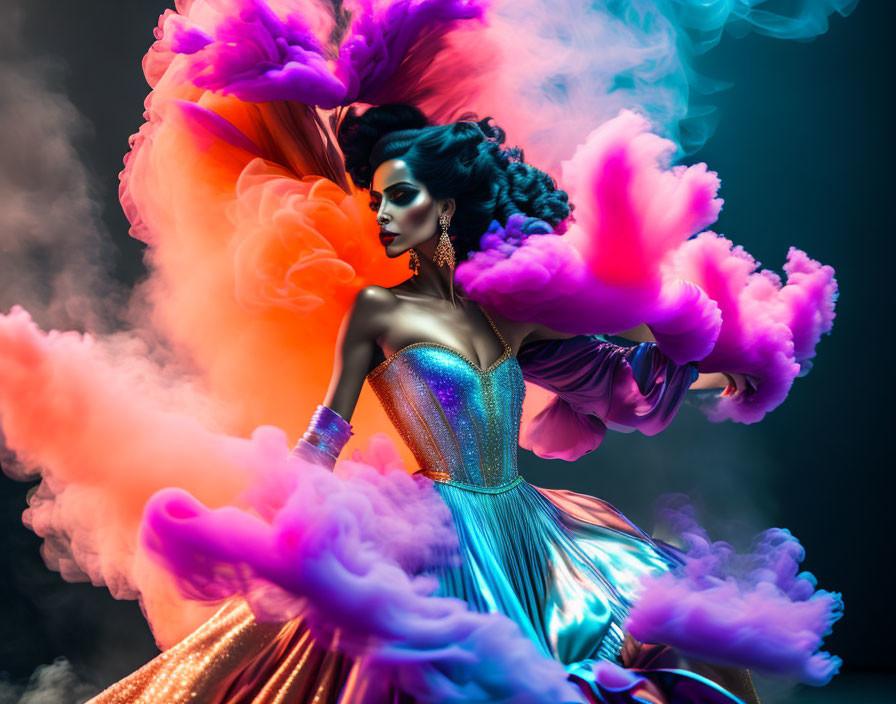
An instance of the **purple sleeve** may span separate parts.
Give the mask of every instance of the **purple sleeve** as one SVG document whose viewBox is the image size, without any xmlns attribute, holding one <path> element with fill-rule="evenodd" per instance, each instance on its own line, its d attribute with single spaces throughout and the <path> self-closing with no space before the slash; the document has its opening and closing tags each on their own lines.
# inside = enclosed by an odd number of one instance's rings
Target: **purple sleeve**
<svg viewBox="0 0 896 704">
<path fill-rule="evenodd" d="M 521 445 L 543 457 L 573 460 L 594 449 L 600 444 L 608 427 L 623 431 L 636 429 L 648 435 L 659 433 L 671 422 L 691 384 L 696 380 L 698 374 L 695 363 L 677 364 L 661 353 L 653 342 L 629 347 L 619 346 L 591 336 L 578 336 L 566 339 L 542 341 L 525 346 L 517 355 L 525 380 L 555 393 L 557 397 L 532 420 L 521 440 Z"/>
</svg>

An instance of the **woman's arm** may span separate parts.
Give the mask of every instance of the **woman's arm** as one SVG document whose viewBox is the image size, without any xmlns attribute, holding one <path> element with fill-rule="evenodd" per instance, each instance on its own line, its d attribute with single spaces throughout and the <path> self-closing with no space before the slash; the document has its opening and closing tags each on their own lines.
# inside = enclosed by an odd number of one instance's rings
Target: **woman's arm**
<svg viewBox="0 0 896 704">
<path fill-rule="evenodd" d="M 696 381 L 690 385 L 690 389 L 699 390 L 699 389 L 726 388 L 729 384 L 728 380 L 723 373 L 715 372 L 717 373 L 700 373 Z"/>
<path fill-rule="evenodd" d="M 641 324 L 641 325 L 626 331 L 617 334 L 616 336 L 636 342 L 640 343 L 647 342 L 656 342 L 655 337 L 649 327 L 645 324 Z"/>
<path fill-rule="evenodd" d="M 725 390 L 721 395 L 726 397 L 733 396 L 744 392 L 748 385 L 744 375 L 736 372 L 725 373 L 717 372 L 713 373 L 700 373 L 695 381 L 688 388 L 693 390 L 721 388 Z M 565 339 L 573 336 L 565 333 L 560 333 L 542 325 L 529 324 L 522 336 L 523 344 L 530 343 L 538 340 Z M 656 342 L 655 338 L 650 329 L 645 323 L 634 328 L 617 334 L 614 336 L 640 343 Z"/>
<path fill-rule="evenodd" d="M 689 388 L 693 390 L 721 388 L 725 390 L 720 396 L 729 397 L 742 393 L 749 387 L 745 375 L 735 372 L 715 372 L 713 373 L 700 373 L 696 381 L 691 384 Z M 640 343 L 647 342 L 656 342 L 654 335 L 646 323 L 619 334 L 617 336 Z"/>
<path fill-rule="evenodd" d="M 564 339 L 575 336 L 568 333 L 561 333 L 543 325 L 532 323 L 515 323 L 507 321 L 508 325 L 517 325 L 520 331 L 519 335 L 524 344 L 539 340 Z M 614 335 L 618 337 L 640 343 L 647 342 L 657 342 L 650 329 L 645 323 L 633 328 Z"/>
<path fill-rule="evenodd" d="M 359 291 L 351 310 L 346 315 L 339 330 L 332 378 L 323 405 L 318 406 L 305 433 L 293 449 L 293 456 L 332 470 L 341 451 L 352 434 L 350 421 L 372 362 L 377 339 L 385 327 L 385 313 L 394 303 L 395 297 L 388 291 L 378 286 L 369 286 Z"/>
<path fill-rule="evenodd" d="M 314 464 L 333 470 L 339 454 L 352 434 L 350 422 L 366 376 L 370 368 L 378 337 L 384 328 L 384 313 L 394 302 L 394 296 L 386 290 L 379 287 L 367 287 L 358 293 L 352 308 L 342 322 L 336 348 L 334 368 L 329 388 L 323 405 L 318 406 L 304 434 L 293 449 L 293 456 Z"/>
<path fill-rule="evenodd" d="M 724 390 L 720 396 L 726 397 L 735 396 L 745 392 L 750 386 L 746 375 L 735 372 L 716 372 L 714 373 L 700 373 L 697 379 L 689 388 L 694 390 L 703 389 L 723 388 Z"/>
<path fill-rule="evenodd" d="M 398 302 L 393 293 L 379 286 L 367 286 L 357 294 L 353 307 L 344 318 L 337 341 L 332 378 L 323 404 L 348 422 L 351 418 L 376 350 L 377 340 L 386 328 L 386 317 Z"/>
</svg>

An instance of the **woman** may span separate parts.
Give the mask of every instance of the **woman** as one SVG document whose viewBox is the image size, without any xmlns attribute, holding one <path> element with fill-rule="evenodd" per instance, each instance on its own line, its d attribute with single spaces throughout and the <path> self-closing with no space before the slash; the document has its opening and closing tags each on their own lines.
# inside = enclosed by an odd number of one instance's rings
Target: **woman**
<svg viewBox="0 0 896 704">
<path fill-rule="evenodd" d="M 339 484 L 314 474 L 314 464 L 332 467 L 347 438 L 365 377 L 419 465 L 422 482 L 448 507 L 460 545 L 460 564 L 434 560 L 438 591 L 431 599 L 461 596 L 469 613 L 488 614 L 507 637 L 496 642 L 494 658 L 528 645 L 541 660 L 536 664 L 573 681 L 577 692 L 535 701 L 749 702 L 754 695 L 744 672 L 702 664 L 662 645 L 642 646 L 624 631 L 640 577 L 669 573 L 684 557 L 675 549 L 651 539 L 599 499 L 529 486 L 515 472 L 525 380 L 549 390 L 550 402 L 527 425 L 522 441 L 543 456 L 574 458 L 596 447 L 609 426 L 657 432 L 668 424 L 689 388 L 725 388 L 726 413 L 754 420 L 780 402 L 829 321 L 830 277 L 799 305 L 783 306 L 767 276 L 759 316 L 738 309 L 746 282 L 713 267 L 721 238 L 700 237 L 681 245 L 694 255 L 672 264 L 663 256 L 718 215 L 717 179 L 697 168 L 661 173 L 656 161 L 668 147 L 633 137 L 634 152 L 646 156 L 638 196 L 654 196 L 644 228 L 579 188 L 582 224 L 608 212 L 618 218 L 594 237 L 621 237 L 640 258 L 614 241 L 614 257 L 588 259 L 580 237 L 557 237 L 571 225 L 569 200 L 548 175 L 524 163 L 520 150 L 502 148 L 503 134 L 483 120 L 436 125 L 435 115 L 453 112 L 465 89 L 426 72 L 458 24 L 485 11 L 475 2 L 396 2 L 385 16 L 362 14 L 344 47 L 325 47 L 309 27 L 336 44 L 343 38 L 344 16 L 327 31 L 315 3 L 296 3 L 313 21 L 271 10 L 263 3 L 208 3 L 198 0 L 162 17 L 156 43 L 143 66 L 155 91 L 122 176 L 122 202 L 138 237 L 150 244 L 160 283 L 152 300 L 167 337 L 189 348 L 215 398 L 244 413 L 239 430 L 272 421 L 273 396 L 299 407 L 293 395 L 312 387 L 317 337 L 328 343 L 329 317 L 361 289 L 341 331 L 331 386 L 296 452 L 312 479 L 338 491 Z M 144 542 L 190 594 L 211 601 L 237 592 L 268 613 L 282 607 L 283 620 L 256 619 L 245 601 L 236 598 L 184 639 L 179 618 L 158 617 L 160 601 L 183 602 L 145 578 L 133 522 L 101 527 L 101 552 L 124 542 L 123 568 L 104 558 L 97 578 L 92 564 L 61 549 L 59 563 L 139 597 L 165 649 L 161 656 L 93 700 L 103 702 L 432 701 L 453 698 L 433 695 L 433 675 L 455 687 L 455 700 L 511 701 L 506 683 L 539 686 L 540 674 L 504 666 L 472 683 L 469 670 L 492 662 L 482 650 L 434 668 L 432 648 L 405 640 L 402 677 L 374 676 L 369 663 L 392 648 L 358 648 L 337 600 L 311 620 L 290 598 L 326 605 L 328 594 L 290 593 L 289 573 L 269 602 L 232 586 L 271 556 L 264 548 L 221 558 L 229 543 L 243 546 L 242 524 L 235 513 L 191 544 L 189 522 L 210 516 L 159 493 L 147 505 Z M 153 489 L 176 484 L 217 505 L 237 504 L 271 520 L 265 505 L 245 501 L 245 485 L 208 487 L 227 474 L 233 442 L 204 437 L 215 450 L 180 464 L 162 457 L 165 483 L 142 482 L 118 488 L 140 510 Z M 627 183 L 608 167 L 625 161 L 584 152 L 595 193 L 619 193 Z M 53 476 L 32 506 L 33 515 L 52 514 L 41 534 L 76 544 L 48 507 L 64 482 Z M 380 251 L 355 206 L 367 188 L 380 226 Z M 414 275 L 368 287 L 401 256 L 409 252 Z M 70 481 L 77 488 L 101 485 L 89 471 L 105 455 L 94 452 Z M 619 348 L 591 334 L 623 331 L 646 344 Z M 489 278 L 509 261 L 520 275 L 510 289 Z M 630 116 L 610 127 L 610 146 L 628 143 Z M 338 109 L 355 101 L 378 105 L 359 115 Z M 14 364 L 38 358 L 30 337 Z M 303 384 L 291 384 L 295 366 L 309 368 Z M 345 161 L 334 146 L 324 115 L 330 116 Z M 803 263 L 798 273 L 808 280 L 821 269 Z M 210 542 L 178 564 L 177 552 Z M 390 100 L 413 97 L 427 112 Z M 341 624 L 334 632 L 321 631 L 328 615 Z M 263 385 L 252 373 L 273 368 Z"/>
<path fill-rule="evenodd" d="M 455 290 L 453 271 L 458 249 L 464 258 L 478 241 L 450 235 L 452 220 L 461 208 L 459 232 L 483 232 L 483 217 L 507 219 L 509 213 L 478 204 L 507 201 L 510 208 L 556 225 L 567 216 L 566 194 L 557 191 L 546 174 L 526 165 L 523 178 L 540 186 L 529 190 L 533 200 L 514 204 L 508 190 L 488 188 L 490 183 L 506 183 L 511 151 L 497 150 L 504 134 L 489 127 L 486 121 L 427 128 L 423 114 L 403 105 L 369 110 L 356 124 L 353 112 L 343 122 L 340 142 L 344 152 L 360 160 L 347 159 L 347 169 L 358 187 L 369 186 L 383 245 L 389 258 L 413 249 L 414 276 L 390 289 L 370 287 L 361 292 L 343 330 L 337 364 L 324 406 L 349 420 L 364 378 L 368 379 L 422 466 L 420 472 L 434 480 L 475 552 L 473 515 L 498 534 L 506 530 L 506 541 L 534 540 L 519 526 L 503 526 L 488 502 L 504 492 L 521 492 L 526 498 L 503 499 L 521 512 L 536 506 L 564 522 L 562 504 L 554 507 L 517 478 L 514 447 L 518 422 L 501 428 L 503 447 L 490 457 L 485 450 L 471 468 L 469 458 L 452 456 L 446 436 L 453 436 L 459 446 L 472 439 L 460 436 L 454 426 L 431 431 L 436 439 L 429 445 L 416 430 L 408 404 L 425 413 L 424 399 L 415 400 L 408 387 L 382 378 L 413 377 L 428 388 L 423 397 L 436 394 L 437 383 L 429 376 L 447 373 L 444 358 L 461 357 L 465 375 L 495 377 L 494 399 L 485 394 L 482 401 L 495 403 L 499 414 L 518 417 L 521 394 L 516 368 L 522 366 L 522 378 L 557 385 L 563 380 L 538 375 L 537 341 L 572 337 L 536 324 L 518 323 L 485 310 Z M 573 630 L 548 616 L 550 597 L 539 595 L 542 612 L 532 619 L 542 645 L 566 663 L 593 657 L 618 657 L 622 622 L 602 624 L 601 637 L 583 638 L 581 621 Z M 725 388 L 728 394 L 742 393 L 746 382 L 741 374 L 697 374 L 690 364 L 683 369 L 668 364 L 663 401 L 654 398 L 654 409 L 666 404 L 669 418 L 689 388 Z M 462 597 L 480 609 L 489 608 L 484 595 L 500 590 L 491 577 L 488 586 L 476 585 L 468 564 L 460 576 L 443 577 L 442 591 Z M 654 569 L 668 558 L 640 535 L 630 543 L 644 552 L 643 565 L 626 567 L 633 572 Z M 506 595 L 505 613 L 519 613 L 534 585 L 526 581 L 512 585 L 517 593 Z M 377 140 L 368 156 L 352 135 L 381 133 L 375 128 L 384 123 L 393 128 Z M 600 344 L 588 359 L 595 373 L 606 358 L 620 353 Z M 756 700 L 747 676 L 739 682 L 726 675 L 746 701 Z M 590 520 L 598 526 L 609 507 L 594 501 Z M 594 598 L 602 589 L 592 582 L 576 598 Z M 616 609 L 623 613 L 629 594 L 618 586 Z M 459 162 L 474 149 L 477 153 L 465 169 L 442 162 Z M 474 561 L 493 561 L 481 542 Z M 612 581 L 617 581 L 613 569 L 604 564 L 596 568 Z M 414 177 L 419 172 L 436 175 L 430 185 Z M 650 335 L 645 325 L 621 336 Z M 463 193 L 457 197 L 434 198 L 432 193 Z M 500 574 L 512 573 L 507 563 L 496 570 Z M 580 583 L 590 583 L 578 569 L 574 569 Z M 657 371 L 648 390 L 663 376 Z M 374 173 L 368 185 L 365 176 L 370 168 Z M 520 554 L 503 559 L 524 560 Z M 394 129 L 403 122 L 411 129 Z M 631 641 L 628 657 L 634 659 Z M 627 524 L 618 514 L 614 520 Z"/>
<path fill-rule="evenodd" d="M 667 569 L 678 560 L 671 548 L 659 546 L 603 501 L 567 492 L 534 489 L 517 475 L 516 458 L 524 379 L 539 382 L 561 393 L 602 395 L 594 401 L 617 405 L 603 420 L 622 422 L 636 404 L 643 426 L 668 423 L 689 388 L 728 387 L 728 393 L 740 393 L 723 374 L 698 374 L 693 364 L 675 365 L 650 344 L 626 349 L 587 337 L 573 338 L 540 325 L 522 324 L 491 314 L 454 288 L 454 257 L 464 256 L 476 243 L 450 234 L 452 219 L 476 233 L 485 218 L 502 217 L 494 203 L 558 222 L 568 216 L 565 194 L 556 190 L 547 176 L 527 165 L 520 175 L 540 184 L 525 198 L 511 198 L 507 170 L 512 152 L 498 149 L 504 137 L 483 121 L 429 127 L 423 114 L 407 105 L 372 108 L 361 117 L 348 113 L 339 136 L 355 184 L 369 189 L 387 256 L 394 258 L 413 249 L 414 274 L 398 286 L 363 288 L 343 326 L 335 369 L 326 399 L 295 452 L 301 457 L 331 467 L 351 432 L 349 424 L 365 378 L 373 386 L 389 417 L 453 515 L 461 542 L 462 566 L 439 568 L 439 595 L 461 597 L 473 610 L 502 613 L 515 621 L 543 655 L 561 661 L 588 701 L 752 701 L 757 701 L 746 672 L 687 660 L 669 648 L 643 647 L 625 634 L 623 625 L 639 576 Z M 197 632 L 91 702 L 172 701 L 188 692 L 203 702 L 331 701 L 336 702 L 412 701 L 391 684 L 370 679 L 332 643 L 328 649 L 314 640 L 300 617 L 278 627 L 256 622 L 243 602 L 232 602 Z M 622 687 L 602 682 L 592 670 L 595 661 L 622 662 L 640 675 Z M 589 367 L 594 389 L 576 385 L 549 366 L 573 358 Z M 567 343 L 539 350 L 539 341 L 562 340 Z M 637 385 L 620 372 L 634 368 L 640 381 Z M 416 172 L 438 174 L 426 184 Z M 367 150 L 356 138 L 366 134 Z"/>
</svg>

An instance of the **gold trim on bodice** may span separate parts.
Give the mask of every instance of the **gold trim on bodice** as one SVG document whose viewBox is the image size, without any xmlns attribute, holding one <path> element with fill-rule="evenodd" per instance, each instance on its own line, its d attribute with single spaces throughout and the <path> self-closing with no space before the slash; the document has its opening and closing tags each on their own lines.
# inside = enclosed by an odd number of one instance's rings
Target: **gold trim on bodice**
<svg viewBox="0 0 896 704">
<path fill-rule="evenodd" d="M 448 472 L 434 470 L 420 469 L 413 474 L 423 476 L 434 481 L 445 482 L 450 482 L 451 477 Z"/>
</svg>

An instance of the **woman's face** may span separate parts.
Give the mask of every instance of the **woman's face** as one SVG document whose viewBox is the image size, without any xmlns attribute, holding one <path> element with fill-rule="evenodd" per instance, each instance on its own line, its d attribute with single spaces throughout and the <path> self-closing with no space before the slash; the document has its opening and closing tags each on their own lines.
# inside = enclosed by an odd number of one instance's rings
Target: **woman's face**
<svg viewBox="0 0 896 704">
<path fill-rule="evenodd" d="M 407 164 L 401 158 L 383 162 L 374 173 L 370 190 L 370 207 L 377 212 L 377 220 L 380 227 L 380 241 L 384 245 L 387 256 L 396 257 L 410 249 L 418 246 L 437 235 L 439 231 L 439 216 L 446 203 L 434 200 L 425 186 L 414 178 Z"/>
</svg>

